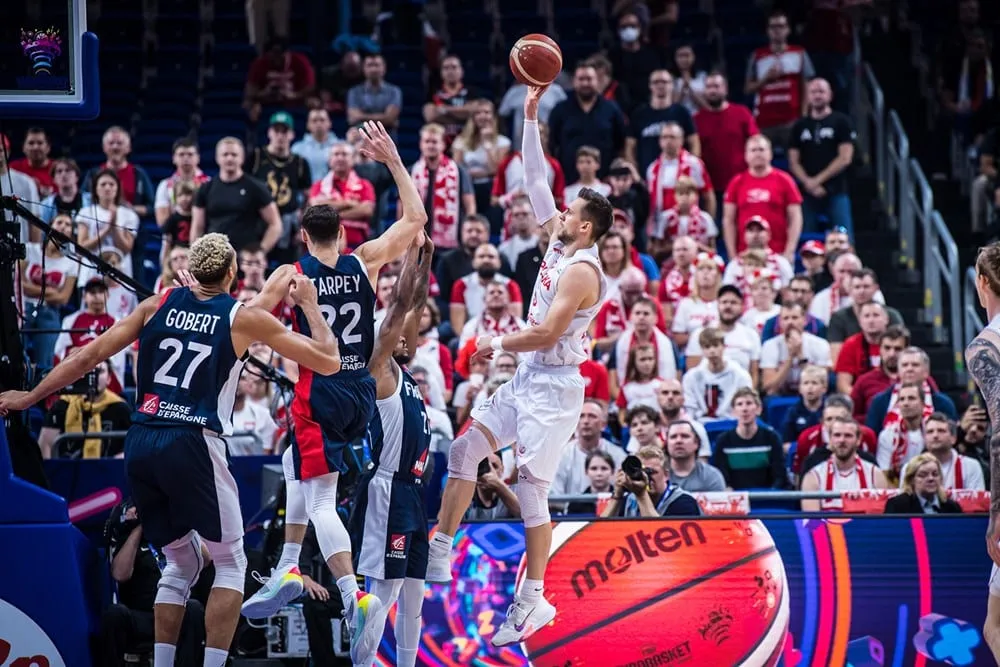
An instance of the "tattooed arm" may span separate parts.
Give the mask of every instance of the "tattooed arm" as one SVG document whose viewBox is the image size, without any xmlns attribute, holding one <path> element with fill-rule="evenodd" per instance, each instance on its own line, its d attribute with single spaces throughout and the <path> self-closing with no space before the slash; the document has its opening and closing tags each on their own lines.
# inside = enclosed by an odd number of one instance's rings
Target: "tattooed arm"
<svg viewBox="0 0 1000 667">
<path fill-rule="evenodd" d="M 978 386 L 982 395 L 990 418 L 991 432 L 989 441 L 990 463 L 990 521 L 986 537 L 988 550 L 993 561 L 1000 565 L 1000 498 L 1000 422 L 998 418 L 1000 414 L 1000 334 L 991 330 L 985 330 L 970 343 L 966 350 L 966 366 Z"/>
</svg>

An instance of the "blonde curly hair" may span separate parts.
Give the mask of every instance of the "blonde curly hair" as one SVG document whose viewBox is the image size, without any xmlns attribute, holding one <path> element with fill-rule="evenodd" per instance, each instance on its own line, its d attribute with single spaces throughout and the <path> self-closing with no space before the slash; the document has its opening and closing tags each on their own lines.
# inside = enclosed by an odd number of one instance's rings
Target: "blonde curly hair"
<svg viewBox="0 0 1000 667">
<path fill-rule="evenodd" d="M 226 235 L 218 233 L 210 233 L 198 239 L 190 248 L 189 255 L 189 269 L 193 277 L 204 285 L 210 285 L 218 283 L 224 278 L 231 267 L 235 258 L 236 254 Z"/>
</svg>

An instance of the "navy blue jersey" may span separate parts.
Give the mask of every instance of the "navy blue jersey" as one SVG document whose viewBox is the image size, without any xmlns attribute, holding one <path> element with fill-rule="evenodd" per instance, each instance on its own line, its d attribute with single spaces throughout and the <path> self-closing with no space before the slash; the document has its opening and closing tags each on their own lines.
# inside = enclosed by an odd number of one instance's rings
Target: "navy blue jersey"
<svg viewBox="0 0 1000 667">
<path fill-rule="evenodd" d="M 405 370 L 401 369 L 396 391 L 388 398 L 375 401 L 377 407 L 369 429 L 371 440 L 372 460 L 378 470 L 394 474 L 397 478 L 407 480 L 419 479 L 424 470 L 431 440 L 431 432 L 423 398 L 418 385 Z"/>
<path fill-rule="evenodd" d="M 355 255 L 341 255 L 334 267 L 327 266 L 314 257 L 308 256 L 298 262 L 297 267 L 302 274 L 310 278 L 317 288 L 319 310 L 331 328 L 338 342 L 341 359 L 341 372 L 331 377 L 340 380 L 369 375 L 368 364 L 374 348 L 375 334 L 375 296 L 365 266 Z M 297 305 L 294 309 L 294 323 L 296 330 L 307 336 L 311 335 L 308 323 L 301 309 Z M 305 379 L 307 383 L 314 377 L 310 371 Z"/>
<path fill-rule="evenodd" d="M 233 431 L 231 421 L 237 385 L 244 363 L 236 354 L 232 340 L 232 324 L 240 304 L 227 293 L 201 301 L 187 287 L 173 288 L 165 293 L 156 312 L 144 326 L 139 336 L 137 375 L 137 408 L 132 417 L 134 423 L 157 425 L 189 424 L 227 435 Z"/>
</svg>

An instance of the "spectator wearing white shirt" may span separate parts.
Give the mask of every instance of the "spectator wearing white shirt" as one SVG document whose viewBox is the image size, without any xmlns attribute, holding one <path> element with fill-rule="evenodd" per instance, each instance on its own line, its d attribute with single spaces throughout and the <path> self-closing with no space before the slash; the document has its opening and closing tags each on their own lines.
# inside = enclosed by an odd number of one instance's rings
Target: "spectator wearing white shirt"
<svg viewBox="0 0 1000 667">
<path fill-rule="evenodd" d="M 787 286 L 794 275 L 794 269 L 788 259 L 770 248 L 771 230 L 770 223 L 760 216 L 753 216 L 747 221 L 744 231 L 744 239 L 746 246 L 744 252 L 732 259 L 726 267 L 723 279 L 724 284 L 735 284 L 745 290 L 744 286 L 739 281 L 741 275 L 748 272 L 744 266 L 748 251 L 759 251 L 764 254 L 766 265 L 779 281 L 779 287 Z"/>
<path fill-rule="evenodd" d="M 251 374 L 245 370 L 238 383 L 232 415 L 233 435 L 226 438 L 230 455 L 242 456 L 270 454 L 273 450 L 275 433 L 278 428 L 269 412 L 257 403 L 247 400 L 251 390 Z"/>
<path fill-rule="evenodd" d="M 423 395 L 431 433 L 430 451 L 447 453 L 454 438 L 454 432 L 450 418 L 445 410 L 434 407 L 429 401 L 430 393 L 429 374 L 425 368 L 418 366 L 412 366 L 408 371 Z"/>
<path fill-rule="evenodd" d="M 640 343 L 635 345 L 630 349 L 624 376 L 624 382 L 619 391 L 616 401 L 619 417 L 624 426 L 624 413 L 639 405 L 645 405 L 658 409 L 659 405 L 657 395 L 658 389 L 663 379 L 656 374 L 657 360 L 657 352 L 656 347 L 648 343 Z"/>
<path fill-rule="evenodd" d="M 374 313 L 375 331 L 378 332 L 385 317 L 387 310 L 387 306 L 391 297 L 393 289 L 398 279 L 398 275 L 391 273 L 384 273 L 377 278 L 376 285 L 376 309 Z"/>
<path fill-rule="evenodd" d="M 463 348 L 468 341 L 484 335 L 495 336 L 502 336 L 520 331 L 526 327 L 525 321 L 511 313 L 510 300 L 510 293 L 506 284 L 496 279 L 487 284 L 485 291 L 485 309 L 467 321 L 461 330 L 459 342 L 459 349 Z"/>
<path fill-rule="evenodd" d="M 131 255 L 140 223 L 138 216 L 131 208 L 124 204 L 120 181 L 115 171 L 103 168 L 95 173 L 92 188 L 94 203 L 83 209 L 77 217 L 77 243 L 84 248 L 99 253 L 109 249 L 118 249 L 122 254 L 123 260 L 119 269 L 127 275 L 132 276 L 132 262 Z M 98 274 L 95 268 L 82 266 L 79 282 L 85 285 L 90 279 Z"/>
<path fill-rule="evenodd" d="M 677 366 L 672 343 L 668 337 L 656 327 L 657 311 L 655 302 L 647 297 L 641 297 L 632 306 L 628 326 L 621 334 L 615 344 L 609 365 L 609 378 L 613 389 L 612 394 L 617 394 L 614 390 L 622 381 L 627 381 L 626 372 L 632 348 L 640 344 L 648 344 L 653 347 L 655 360 L 655 377 L 666 379 L 678 377 Z"/>
<path fill-rule="evenodd" d="M 905 465 L 924 450 L 925 442 L 924 425 L 925 397 L 922 383 L 904 383 L 899 387 L 896 407 L 898 418 L 885 425 L 879 433 L 877 443 L 876 458 L 880 469 L 899 475 Z"/>
<path fill-rule="evenodd" d="M 590 484 L 586 471 L 585 464 L 589 455 L 594 452 L 606 452 L 614 461 L 614 469 L 618 469 L 626 456 L 626 452 L 620 447 L 601 436 L 607 424 L 607 407 L 598 399 L 585 399 L 581 412 L 575 437 L 564 450 L 560 463 L 550 488 L 549 495 L 567 495 L 584 493 Z"/>
<path fill-rule="evenodd" d="M 701 196 L 704 210 L 714 221 L 717 211 L 717 202 L 711 179 L 703 161 L 695 154 L 684 150 L 684 131 L 678 122 L 666 122 L 661 125 L 659 132 L 659 145 L 662 153 L 648 166 L 645 174 L 651 198 L 650 217 L 656 228 L 662 228 L 665 224 L 662 217 L 676 205 L 676 189 L 682 178 L 686 178 L 693 182 Z"/>
<path fill-rule="evenodd" d="M 749 278 L 750 302 L 741 319 L 742 323 L 752 329 L 760 336 L 766 323 L 772 318 L 777 317 L 780 312 L 780 307 L 775 304 L 776 292 L 774 285 L 774 277 L 766 269 Z"/>
<path fill-rule="evenodd" d="M 824 339 L 804 331 L 805 313 L 801 305 L 794 302 L 782 306 L 779 316 L 782 333 L 770 339 L 763 344 L 761 353 L 760 366 L 762 373 L 762 385 L 767 395 L 795 395 L 798 391 L 798 383 L 801 372 L 804 367 L 811 364 L 830 369 L 832 365 L 829 343 Z"/>
<path fill-rule="evenodd" d="M 199 169 L 200 156 L 197 142 L 186 137 L 175 141 L 172 148 L 172 161 L 175 168 L 174 174 L 160 181 L 156 189 L 154 197 L 154 212 L 157 226 L 162 228 L 175 209 L 176 204 L 175 185 L 188 180 L 198 186 L 211 179 Z"/>
<path fill-rule="evenodd" d="M 445 409 L 452 399 L 453 358 L 450 349 L 440 341 L 437 328 L 441 321 L 440 313 L 433 298 L 428 298 L 419 325 L 413 364 L 421 366 L 427 371 L 430 382 L 430 405 L 440 409 Z"/>
<path fill-rule="evenodd" d="M 744 311 L 743 296 L 738 288 L 731 285 L 725 285 L 719 290 L 718 305 L 718 329 L 723 332 L 725 343 L 725 358 L 736 362 L 754 378 L 758 377 L 761 348 L 759 333 L 740 321 Z M 688 366 L 693 367 L 700 363 L 702 353 L 699 342 L 699 335 L 691 335 L 685 351 Z"/>
<path fill-rule="evenodd" d="M 132 313 L 138 306 L 138 299 L 134 291 L 127 288 L 110 276 L 106 276 L 105 281 L 108 287 L 107 312 L 114 317 L 116 321 L 120 321 Z M 119 270 L 124 260 L 123 254 L 116 248 L 109 248 L 101 251 L 101 258 L 112 267 Z"/>
<path fill-rule="evenodd" d="M 537 220 L 535 216 L 529 200 L 526 196 L 520 196 L 510 203 L 509 216 L 510 224 L 509 228 L 510 236 L 498 245 L 498 251 L 505 258 L 511 267 L 516 267 L 518 258 L 522 252 L 537 247 L 539 241 Z"/>
<path fill-rule="evenodd" d="M 700 328 L 718 325 L 718 305 L 717 301 L 722 282 L 721 278 L 724 267 L 723 261 L 716 255 L 702 252 L 698 254 L 695 262 L 694 285 L 689 296 L 681 299 L 674 314 L 671 327 L 677 347 L 685 347 L 691 335 Z"/>
<path fill-rule="evenodd" d="M 0 151 L 0 196 L 13 196 L 17 198 L 35 215 L 39 214 L 40 195 L 37 183 L 31 176 L 8 167 L 7 157 L 10 153 L 10 142 L 5 135 L 0 134 L 0 140 L 3 144 Z M 34 228 L 25 220 L 19 217 L 14 220 L 20 222 L 21 228 L 20 242 L 25 243 L 32 242 L 37 243 L 41 241 L 41 230 Z"/>
<path fill-rule="evenodd" d="M 950 490 L 959 489 L 986 490 L 982 466 L 976 459 L 959 454 L 955 447 L 957 440 L 957 424 L 942 412 L 934 412 L 924 422 L 924 441 L 925 451 L 935 457 L 941 465 L 943 488 Z"/>
<path fill-rule="evenodd" d="M 744 387 L 752 388 L 754 383 L 750 375 L 738 363 L 724 358 L 725 342 L 723 333 L 715 327 L 707 327 L 698 334 L 703 357 L 699 365 L 689 369 L 684 375 L 682 381 L 685 409 L 692 418 L 705 422 L 733 418 L 732 400 L 737 390 Z"/>
<path fill-rule="evenodd" d="M 564 201 L 571 202 L 576 199 L 583 188 L 589 188 L 606 197 L 611 194 L 611 186 L 599 180 L 597 175 L 601 165 L 601 154 L 599 150 L 591 146 L 582 146 L 577 149 L 575 165 L 579 180 L 566 186 L 564 192 Z"/>
<path fill-rule="evenodd" d="M 487 286 L 497 280 L 507 288 L 510 298 L 508 307 L 511 314 L 519 318 L 523 311 L 522 295 L 516 282 L 505 276 L 499 274 L 501 266 L 500 254 L 495 246 L 489 243 L 483 243 L 476 248 L 472 261 L 473 272 L 463 277 L 453 285 L 449 304 L 450 322 L 454 331 L 461 332 L 467 321 L 483 312 L 486 307 L 485 299 Z"/>
<path fill-rule="evenodd" d="M 832 284 L 815 295 L 809 307 L 809 313 L 828 326 L 833 314 L 843 308 L 853 305 L 850 288 L 853 274 L 860 271 L 863 267 L 860 259 L 855 254 L 848 252 L 839 255 L 833 262 L 832 274 L 834 279 Z M 871 299 L 875 302 L 885 304 L 885 298 L 879 289 Z"/>
<path fill-rule="evenodd" d="M 686 421 L 690 422 L 697 435 L 700 444 L 697 451 L 699 458 L 708 461 L 712 454 L 711 443 L 704 425 L 699 421 L 690 416 L 684 406 L 684 395 L 682 383 L 675 379 L 666 379 L 660 383 L 658 391 L 658 401 L 663 423 L 667 426 L 676 421 Z M 666 426 L 662 435 L 665 442 L 669 440 Z"/>
<path fill-rule="evenodd" d="M 679 176 L 676 180 L 673 192 L 674 202 L 672 207 L 661 211 L 658 215 L 650 217 L 647 223 L 647 232 L 650 253 L 655 256 L 665 254 L 674 240 L 684 236 L 689 236 L 695 240 L 702 252 L 714 252 L 718 233 L 718 228 L 711 214 L 698 206 L 699 189 L 695 181 L 687 176 Z"/>
<path fill-rule="evenodd" d="M 331 122 L 327 109 L 311 109 L 307 118 L 306 128 L 307 132 L 300 140 L 293 143 L 290 150 L 293 154 L 302 158 L 309 165 L 311 179 L 313 184 L 322 180 L 330 170 L 329 163 L 330 149 L 339 142 L 339 138 L 331 131 Z"/>
</svg>

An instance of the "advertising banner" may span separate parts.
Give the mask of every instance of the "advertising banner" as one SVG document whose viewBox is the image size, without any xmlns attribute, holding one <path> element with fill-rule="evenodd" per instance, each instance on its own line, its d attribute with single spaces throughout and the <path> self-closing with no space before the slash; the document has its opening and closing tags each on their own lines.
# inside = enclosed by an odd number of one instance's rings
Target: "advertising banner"
<svg viewBox="0 0 1000 667">
<path fill-rule="evenodd" d="M 503 619 L 518 579 L 525 536 L 520 523 L 465 524 L 456 537 L 452 586 L 429 586 L 423 613 L 423 628 L 418 665 L 662 667 L 685 665 L 704 667 L 764 666 L 801 667 L 910 667 L 995 665 L 982 639 L 990 565 L 983 543 L 987 520 L 981 517 L 890 518 L 882 517 L 799 519 L 600 520 L 556 523 L 544 594 L 557 608 L 556 620 L 519 646 L 496 649 L 488 642 Z M 381 665 L 395 665 L 391 627 L 386 633 L 380 652 Z"/>
</svg>

